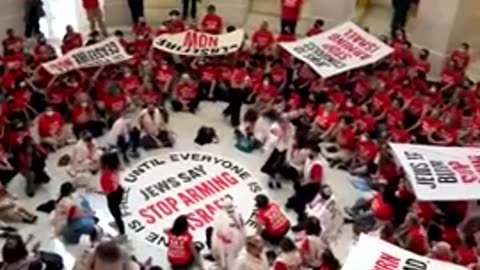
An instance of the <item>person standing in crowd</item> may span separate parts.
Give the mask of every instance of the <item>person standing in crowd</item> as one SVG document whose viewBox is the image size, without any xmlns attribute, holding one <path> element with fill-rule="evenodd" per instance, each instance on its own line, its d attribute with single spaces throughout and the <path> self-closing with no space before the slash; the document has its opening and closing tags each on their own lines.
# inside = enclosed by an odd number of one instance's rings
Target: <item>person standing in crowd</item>
<svg viewBox="0 0 480 270">
<path fill-rule="evenodd" d="M 176 270 L 190 269 L 192 266 L 199 265 L 199 255 L 196 249 L 195 244 L 193 237 L 189 231 L 189 223 L 186 215 L 181 215 L 175 219 L 172 228 L 168 229 L 166 232 L 168 238 L 167 257 L 168 261 L 170 264 L 171 269 Z"/>
<path fill-rule="evenodd" d="M 101 158 L 101 168 L 102 170 L 100 180 L 100 185 L 103 192 L 107 198 L 108 209 L 113 217 L 119 233 L 121 241 L 126 239 L 125 230 L 125 226 L 123 221 L 121 212 L 120 205 L 122 201 L 124 190 L 120 183 L 120 160 L 118 156 L 117 152 L 113 151 L 104 153 Z"/>
<path fill-rule="evenodd" d="M 261 171 L 269 176 L 268 183 L 269 188 L 275 188 L 280 189 L 282 186 L 280 180 L 276 177 L 281 167 L 285 164 L 287 149 L 293 140 L 294 134 L 294 128 L 292 124 L 286 119 L 277 116 L 276 118 L 270 127 L 269 135 L 268 136 L 267 141 L 264 146 L 264 151 L 270 154 L 263 166 L 262 165 Z"/>
<path fill-rule="evenodd" d="M 264 244 L 261 238 L 257 236 L 250 236 L 247 237 L 245 249 L 241 251 L 239 255 L 236 259 L 232 270 L 269 270 L 269 263 L 264 250 Z"/>
<path fill-rule="evenodd" d="M 167 129 L 166 122 L 162 115 L 159 108 L 157 108 L 151 103 L 148 107 L 140 112 L 139 121 L 140 130 L 141 132 L 140 139 L 142 147 L 146 150 L 156 149 L 162 147 L 173 147 L 173 139 L 171 139 L 169 133 Z"/>
<path fill-rule="evenodd" d="M 77 244 L 79 241 L 82 235 L 88 235 L 92 243 L 99 239 L 101 234 L 101 230 L 99 226 L 97 226 L 97 219 L 94 215 L 93 211 L 87 201 L 83 199 L 78 203 L 75 193 L 75 188 L 73 184 L 69 182 L 66 182 L 61 185 L 59 197 L 56 202 L 52 224 L 55 235 L 59 236 L 61 235 L 66 242 L 70 244 Z"/>
<path fill-rule="evenodd" d="M 239 61 L 236 66 L 231 75 L 230 80 L 229 102 L 228 106 L 224 109 L 223 113 L 224 117 L 231 117 L 231 126 L 235 127 L 239 126 L 240 122 L 241 107 L 247 95 L 247 90 L 251 83 L 251 80 L 246 70 L 246 65 L 244 61 Z"/>
<path fill-rule="evenodd" d="M 243 217 L 237 210 L 237 208 L 230 197 L 226 197 L 223 199 L 222 210 L 214 217 L 211 246 L 213 256 L 218 262 L 222 269 L 230 269 L 234 266 L 234 261 L 243 247 L 245 243 L 246 232 Z"/>
<path fill-rule="evenodd" d="M 191 19 L 196 20 L 197 6 L 197 1 L 199 0 L 182 0 L 182 19 L 185 21 L 189 19 L 189 14 Z"/>
<path fill-rule="evenodd" d="M 281 210 L 278 205 L 270 201 L 266 195 L 260 194 L 255 197 L 255 205 L 257 209 L 256 214 L 256 218 L 260 234 L 264 240 L 274 245 L 279 245 L 284 236 L 287 234 L 290 228 L 290 223 L 286 216 Z"/>
<path fill-rule="evenodd" d="M 30 38 L 37 35 L 41 35 L 40 26 L 40 19 L 45 16 L 45 12 L 43 6 L 42 0 L 25 0 L 25 37 Z"/>
<path fill-rule="evenodd" d="M 396 31 L 400 29 L 404 29 L 406 25 L 408 17 L 408 13 L 410 8 L 411 2 L 411 0 L 392 0 L 393 14 L 391 25 L 391 30 L 392 36 L 394 36 Z"/>
<path fill-rule="evenodd" d="M 289 29 L 291 34 L 295 37 L 297 24 L 300 15 L 303 4 L 303 0 L 282 0 L 281 3 L 281 26 L 282 34 L 286 34 L 284 29 Z"/>
<path fill-rule="evenodd" d="M 83 2 L 83 6 L 85 10 L 87 17 L 88 22 L 89 20 L 90 29 L 91 33 L 92 33 L 96 31 L 98 26 L 103 36 L 108 36 L 106 25 L 104 21 L 104 17 L 103 13 L 101 9 L 99 0 L 82 0 Z"/>
<path fill-rule="evenodd" d="M 207 13 L 202 20 L 201 25 L 201 29 L 205 32 L 211 34 L 221 34 L 223 30 L 223 18 L 216 14 L 216 7 L 213 5 L 209 5 L 207 8 Z"/>
<path fill-rule="evenodd" d="M 130 162 L 129 155 L 135 158 L 139 156 L 138 149 L 140 145 L 140 131 L 136 128 L 131 128 L 130 124 L 130 120 L 125 116 L 126 112 L 127 111 L 123 110 L 118 118 L 114 121 L 112 126 L 107 134 L 107 145 L 110 147 L 114 147 L 118 148 L 124 162 L 128 164 Z"/>
<path fill-rule="evenodd" d="M 144 17 L 144 0 L 128 0 L 128 4 L 130 11 L 132 19 L 134 25 L 136 25 L 139 23 L 139 19 L 143 17 Z"/>
</svg>

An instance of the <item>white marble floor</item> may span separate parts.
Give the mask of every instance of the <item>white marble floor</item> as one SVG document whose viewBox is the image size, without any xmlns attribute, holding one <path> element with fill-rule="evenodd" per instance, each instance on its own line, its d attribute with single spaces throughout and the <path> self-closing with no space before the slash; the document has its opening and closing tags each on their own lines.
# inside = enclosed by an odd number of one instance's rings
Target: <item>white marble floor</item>
<svg viewBox="0 0 480 270">
<path fill-rule="evenodd" d="M 232 130 L 223 119 L 221 114 L 224 104 L 218 103 L 202 103 L 199 112 L 195 115 L 184 113 L 176 113 L 171 115 L 170 127 L 175 132 L 177 140 L 176 146 L 172 149 L 165 149 L 142 154 L 138 162 L 148 157 L 163 155 L 171 151 L 199 150 L 213 153 L 227 157 L 242 164 L 250 170 L 258 180 L 258 183 L 266 189 L 265 176 L 260 173 L 259 169 L 265 157 L 261 153 L 243 154 L 234 148 Z M 53 198 L 57 197 L 59 186 L 65 181 L 70 180 L 64 169 L 56 166 L 57 160 L 61 155 L 70 151 L 68 147 L 48 157 L 48 172 L 52 177 L 52 182 L 41 188 L 33 199 L 26 198 L 23 189 L 25 182 L 19 175 L 12 181 L 9 190 L 16 194 L 25 205 L 33 209 L 39 204 Z M 41 241 L 42 248 L 59 252 L 64 258 L 68 270 L 73 265 L 74 257 L 89 243 L 85 241 L 78 246 L 66 246 L 58 239 L 52 238 L 47 216 L 39 212 L 40 217 L 38 223 L 33 226 L 21 226 L 22 235 L 34 234 L 37 240 Z M 346 173 L 334 170 L 328 170 L 326 174 L 326 182 L 330 184 L 341 207 L 352 204 L 360 195 L 350 184 Z M 211 126 L 215 128 L 221 139 L 220 143 L 203 147 L 196 146 L 193 142 L 197 129 L 203 125 Z M 101 225 L 107 232 L 115 234 L 114 230 L 107 224 L 114 220 L 109 214 L 104 197 L 98 195 L 87 195 L 101 221 Z M 155 262 L 163 262 L 165 258 L 158 258 L 157 251 L 132 235 L 130 237 L 132 244 L 135 248 L 134 252 L 140 258 L 145 258 L 153 255 Z M 333 249 L 339 258 L 344 259 L 348 252 L 352 237 L 350 226 L 344 226 L 340 239 Z M 282 205 L 291 192 L 291 187 L 286 187 L 281 191 L 267 191 L 270 197 Z"/>
</svg>

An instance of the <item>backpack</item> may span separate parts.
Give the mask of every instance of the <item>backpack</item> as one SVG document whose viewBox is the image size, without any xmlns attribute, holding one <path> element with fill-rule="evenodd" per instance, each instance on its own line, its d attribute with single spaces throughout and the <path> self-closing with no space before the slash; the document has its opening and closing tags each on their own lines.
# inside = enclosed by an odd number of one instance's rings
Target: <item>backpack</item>
<svg viewBox="0 0 480 270">
<path fill-rule="evenodd" d="M 44 251 L 40 251 L 38 255 L 39 256 L 39 260 L 45 265 L 45 270 L 62 270 L 64 269 L 64 265 L 63 258 L 59 255 L 55 253 L 51 252 Z"/>
</svg>

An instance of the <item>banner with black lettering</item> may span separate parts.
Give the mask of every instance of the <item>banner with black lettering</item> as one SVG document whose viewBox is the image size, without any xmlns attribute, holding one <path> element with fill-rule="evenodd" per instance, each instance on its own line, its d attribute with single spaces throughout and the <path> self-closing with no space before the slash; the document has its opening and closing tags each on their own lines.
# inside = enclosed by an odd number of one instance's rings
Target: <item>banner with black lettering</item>
<svg viewBox="0 0 480 270">
<path fill-rule="evenodd" d="M 209 56 L 224 55 L 236 52 L 241 48 L 245 33 L 243 29 L 239 29 L 232 32 L 219 35 L 214 35 L 192 30 L 174 34 L 162 34 L 154 40 L 154 46 L 156 49 L 164 51 L 171 54 L 191 56 Z"/>
<path fill-rule="evenodd" d="M 309 37 L 293 42 L 281 43 L 280 45 L 292 55 L 306 63 L 317 73 L 324 78 L 326 78 L 357 68 L 373 63 L 387 56 L 393 52 L 392 48 L 350 21 L 317 35 Z"/>
<path fill-rule="evenodd" d="M 397 144 L 391 143 L 390 146 L 398 162 L 403 168 L 409 181 L 410 181 L 416 196 L 419 200 L 432 201 L 475 200 L 480 199 L 480 149 L 472 147 L 446 147 L 410 144 Z"/>
<path fill-rule="evenodd" d="M 42 66 L 52 75 L 59 75 L 76 69 L 96 67 L 104 65 L 119 63 L 130 59 L 131 57 L 124 49 L 116 37 L 110 37 L 98 43 L 88 46 L 75 49 L 56 59 L 43 64 Z"/>
<path fill-rule="evenodd" d="M 468 270 L 465 267 L 421 256 L 386 242 L 374 237 L 362 234 L 359 240 L 351 250 L 341 270 Z"/>
</svg>

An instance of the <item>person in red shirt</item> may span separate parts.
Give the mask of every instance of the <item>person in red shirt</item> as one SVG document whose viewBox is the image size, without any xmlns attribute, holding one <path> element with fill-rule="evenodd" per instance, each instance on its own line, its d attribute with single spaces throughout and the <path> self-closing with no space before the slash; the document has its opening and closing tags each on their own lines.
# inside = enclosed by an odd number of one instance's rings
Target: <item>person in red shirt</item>
<svg viewBox="0 0 480 270">
<path fill-rule="evenodd" d="M 217 82 L 219 77 L 219 70 L 216 66 L 205 59 L 199 58 L 195 58 L 192 63 L 192 69 L 196 71 L 200 79 L 199 86 L 199 94 L 201 99 L 212 100 L 217 100 L 220 98 L 219 93 L 217 86 Z"/>
<path fill-rule="evenodd" d="M 259 226 L 259 232 L 264 240 L 274 245 L 279 245 L 281 241 L 290 230 L 290 223 L 288 219 L 285 215 L 281 210 L 278 205 L 269 201 L 268 197 L 262 194 L 255 196 L 255 206 L 257 207 L 256 216 L 257 222 Z"/>
<path fill-rule="evenodd" d="M 415 215 L 407 216 L 406 227 L 407 225 L 407 232 L 406 239 L 404 243 L 404 248 L 419 255 L 424 256 L 428 254 L 429 248 L 427 236 L 427 232 L 420 222 L 420 221 Z"/>
<path fill-rule="evenodd" d="M 108 34 L 104 19 L 103 13 L 100 6 L 99 0 L 82 0 L 85 11 L 87 16 L 87 20 L 89 21 L 90 29 L 91 33 L 97 30 L 97 25 L 104 36 L 108 36 Z"/>
<path fill-rule="evenodd" d="M 319 134 L 319 135 L 322 140 L 327 140 L 332 137 L 340 119 L 339 113 L 335 110 L 332 102 L 327 102 L 323 107 L 318 108 L 316 116 L 314 120 L 314 126 L 313 128 L 315 132 Z"/>
<path fill-rule="evenodd" d="M 166 23 L 168 30 L 169 33 L 179 33 L 185 31 L 187 28 L 184 22 L 180 18 L 180 12 L 177 10 L 173 10 L 169 12 L 169 19 Z"/>
<path fill-rule="evenodd" d="M 430 54 L 429 50 L 425 49 L 422 49 L 419 54 L 417 59 L 415 63 L 415 66 L 416 70 L 422 72 L 427 75 L 430 71 L 431 70 L 431 66 L 428 60 L 428 58 Z"/>
<path fill-rule="evenodd" d="M 231 117 L 231 125 L 236 128 L 240 123 L 240 118 L 241 108 L 247 93 L 248 89 L 251 85 L 251 80 L 248 73 L 245 69 L 245 62 L 239 61 L 237 64 L 230 77 L 230 91 L 229 93 L 230 97 L 228 106 L 224 109 L 223 114 L 226 117 Z"/>
<path fill-rule="evenodd" d="M 136 98 L 138 94 L 138 91 L 141 85 L 140 79 L 135 74 L 134 75 L 130 69 L 126 69 L 124 72 L 123 76 L 120 80 L 120 85 L 125 93 L 130 97 L 132 98 Z"/>
<path fill-rule="evenodd" d="M 114 32 L 114 36 L 117 38 L 124 49 L 127 50 L 130 44 L 127 40 L 125 40 L 123 31 L 119 30 L 117 30 Z"/>
<path fill-rule="evenodd" d="M 479 255 L 477 251 L 477 244 L 474 236 L 472 235 L 467 235 L 463 237 L 462 241 L 461 246 L 459 246 L 455 253 L 456 260 L 454 261 L 458 264 L 465 266 L 469 266 L 469 265 L 478 263 L 478 257 Z"/>
<path fill-rule="evenodd" d="M 171 66 L 168 59 L 162 59 L 161 58 L 159 66 L 154 67 L 154 75 L 153 73 L 155 85 L 158 90 L 164 94 L 168 94 L 171 86 L 171 84 L 175 75 L 175 71 Z"/>
<path fill-rule="evenodd" d="M 165 231 L 168 238 L 167 257 L 169 264 L 172 269 L 189 269 L 194 265 L 198 264 L 198 254 L 196 249 L 194 240 L 192 235 L 189 231 L 190 226 L 186 215 L 181 215 L 175 219 L 172 228 Z"/>
<path fill-rule="evenodd" d="M 46 39 L 44 36 L 40 36 L 37 41 L 37 43 L 34 49 L 34 59 L 36 64 L 39 65 L 44 62 L 47 62 L 56 58 L 56 52 L 54 47 L 50 44 L 48 44 Z"/>
<path fill-rule="evenodd" d="M 453 86 L 455 86 L 461 82 L 463 77 L 463 71 L 456 66 L 458 65 L 456 61 L 450 60 L 445 66 L 442 71 L 440 75 L 440 82 L 443 88 L 443 89 L 447 89 Z"/>
<path fill-rule="evenodd" d="M 216 14 L 216 7 L 213 5 L 209 5 L 207 8 L 207 13 L 202 20 L 201 25 L 201 29 L 205 32 L 211 34 L 221 34 L 223 30 L 223 20 L 220 16 Z"/>
<path fill-rule="evenodd" d="M 182 111 L 186 110 L 192 112 L 190 113 L 195 113 L 197 109 L 199 104 L 198 95 L 198 87 L 194 81 L 193 81 L 188 73 L 184 73 L 181 78 L 178 84 L 175 86 L 173 98 L 171 102 L 174 111 Z"/>
<path fill-rule="evenodd" d="M 72 50 L 83 46 L 83 39 L 81 33 L 75 32 L 72 26 L 68 25 L 66 28 L 66 33 L 63 38 L 61 48 L 63 54 L 65 54 Z"/>
<path fill-rule="evenodd" d="M 460 232 L 457 226 L 457 222 L 446 217 L 445 223 L 443 227 L 442 234 L 442 240 L 448 243 L 453 251 L 454 250 L 455 250 L 460 246 L 461 242 Z"/>
<path fill-rule="evenodd" d="M 321 19 L 317 19 L 311 28 L 307 31 L 306 36 L 310 37 L 321 33 L 325 30 L 323 30 L 324 25 L 324 21 Z"/>
<path fill-rule="evenodd" d="M 255 53 L 265 54 L 269 54 L 275 42 L 275 38 L 273 34 L 268 28 L 268 22 L 264 21 L 258 30 L 253 33 L 252 38 L 252 46 L 255 51 Z"/>
<path fill-rule="evenodd" d="M 136 37 L 141 36 L 150 36 L 153 32 L 152 28 L 148 25 L 147 24 L 144 17 L 139 17 L 137 22 L 134 25 L 132 29 L 132 31 Z"/>
<path fill-rule="evenodd" d="M 88 99 L 83 99 L 85 100 L 80 100 L 73 105 L 70 111 L 73 126 L 72 129 L 74 134 L 77 139 L 81 137 L 79 136 L 86 131 L 94 137 L 98 137 L 102 134 L 102 130 L 104 125 L 101 121 L 97 121 L 94 109 L 89 103 Z"/>
<path fill-rule="evenodd" d="M 126 109 L 127 105 L 127 99 L 125 94 L 123 90 L 119 84 L 115 82 L 115 83 L 107 86 L 107 93 L 102 97 L 102 101 L 104 105 L 106 111 L 109 117 L 112 119 L 116 117 L 122 113 Z"/>
<path fill-rule="evenodd" d="M 290 28 L 291 34 L 295 35 L 296 31 L 297 22 L 299 18 L 303 3 L 303 0 L 282 0 L 281 3 L 281 28 L 283 32 L 286 28 Z"/>
<path fill-rule="evenodd" d="M 15 52 L 19 51 L 24 48 L 23 47 L 23 40 L 24 39 L 19 36 L 17 36 L 12 28 L 10 28 L 6 30 L 6 37 L 2 42 L 4 55 L 8 55 L 8 51 Z"/>
<path fill-rule="evenodd" d="M 38 120 L 38 134 L 40 138 L 41 143 L 49 147 L 50 149 L 55 150 L 65 145 L 67 138 L 65 128 L 65 124 L 64 119 L 61 114 L 53 110 L 53 106 L 47 106 L 45 112 L 39 115 Z"/>
<path fill-rule="evenodd" d="M 271 270 L 299 270 L 303 268 L 302 262 L 302 258 L 299 250 L 293 241 L 289 237 L 285 237 L 280 244 L 280 252 L 274 262 Z"/>
<path fill-rule="evenodd" d="M 270 74 L 266 74 L 262 76 L 262 81 L 252 90 L 254 90 L 251 95 L 255 95 L 255 103 L 253 107 L 259 111 L 269 110 L 273 104 L 278 94 L 278 89 L 273 85 L 271 81 L 272 79 Z"/>
<path fill-rule="evenodd" d="M 457 50 L 453 51 L 451 55 L 450 56 L 450 60 L 454 61 L 457 65 L 460 70 L 464 71 L 468 68 L 470 61 L 470 57 L 469 52 L 470 46 L 469 44 L 464 42 L 461 45 Z"/>
<path fill-rule="evenodd" d="M 107 200 L 107 204 L 110 212 L 114 219 L 116 225 L 118 229 L 120 235 L 125 239 L 125 226 L 122 217 L 122 213 L 120 207 L 124 193 L 124 189 L 120 183 L 121 177 L 120 172 L 121 163 L 117 152 L 106 152 L 101 156 L 100 161 L 101 166 L 100 185 L 102 191 L 106 196 Z"/>
</svg>

